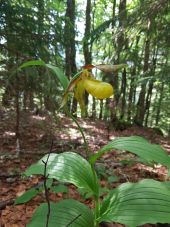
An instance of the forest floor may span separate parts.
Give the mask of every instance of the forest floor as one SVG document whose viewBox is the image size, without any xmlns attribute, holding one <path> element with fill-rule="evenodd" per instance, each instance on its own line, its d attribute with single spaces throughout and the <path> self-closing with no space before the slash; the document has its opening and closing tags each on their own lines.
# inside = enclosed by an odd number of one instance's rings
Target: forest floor
<svg viewBox="0 0 170 227">
<path fill-rule="evenodd" d="M 1 111 L 0 114 L 0 196 L 0 227 L 24 227 L 29 221 L 35 209 L 41 202 L 45 202 L 44 193 L 38 195 L 33 199 L 25 204 L 18 205 L 14 205 L 15 198 L 23 194 L 26 190 L 36 186 L 44 180 L 40 177 L 24 178 L 19 175 L 29 166 L 40 158 L 49 151 L 53 139 L 53 146 L 52 151 L 59 153 L 66 151 L 74 151 L 85 156 L 83 141 L 81 135 L 78 130 L 76 125 L 69 119 L 63 115 L 59 115 L 55 121 L 48 114 L 35 115 L 26 112 L 21 114 L 20 119 L 20 140 L 16 144 L 15 135 L 15 121 L 16 123 L 15 113 L 11 111 Z M 98 163 L 98 170 L 101 180 L 102 187 L 108 186 L 107 178 L 114 174 L 115 178 L 109 187 L 113 188 L 120 184 L 126 182 L 136 182 L 144 178 L 151 178 L 162 181 L 166 179 L 167 169 L 160 165 L 148 166 L 139 163 L 135 156 L 126 152 L 116 152 L 114 150 L 104 155 Z M 83 120 L 78 118 L 78 121 L 84 130 L 91 152 L 95 152 L 111 140 L 117 137 L 135 135 L 142 136 L 153 143 L 160 144 L 170 155 L 170 138 L 165 138 L 157 133 L 152 129 L 143 128 L 135 126 L 129 128 L 122 131 L 116 131 L 113 129 L 108 129 L 108 124 L 101 120 L 95 120 L 87 119 Z M 50 193 L 50 199 L 53 201 L 58 201 L 65 197 L 77 199 L 91 206 L 91 200 L 82 198 L 73 185 L 69 185 L 69 190 L 67 195 L 60 193 Z M 19 158 L 16 155 L 16 149 L 20 150 Z M 123 226 L 118 224 L 111 224 L 108 226 Z"/>
</svg>

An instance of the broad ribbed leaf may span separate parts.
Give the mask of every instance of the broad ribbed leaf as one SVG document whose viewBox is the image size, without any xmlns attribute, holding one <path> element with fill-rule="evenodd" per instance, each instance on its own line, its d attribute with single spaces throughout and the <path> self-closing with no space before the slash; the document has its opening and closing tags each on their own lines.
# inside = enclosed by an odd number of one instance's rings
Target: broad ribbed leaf
<svg viewBox="0 0 170 227">
<path fill-rule="evenodd" d="M 32 60 L 28 61 L 22 64 L 19 68 L 20 69 L 31 66 L 45 66 L 46 65 L 44 61 L 40 60 Z"/>
<path fill-rule="evenodd" d="M 93 173 L 93 172 L 89 163 L 83 158 L 79 155 L 75 153 L 71 152 L 63 152 L 65 153 L 58 154 L 54 154 L 54 153 L 50 154 L 50 157 L 48 161 L 47 173 L 49 178 L 54 178 L 60 181 L 72 183 L 78 187 L 86 188 L 88 191 L 92 191 L 94 194 L 98 194 L 98 185 L 96 177 Z M 26 171 L 25 174 L 28 176 L 35 174 L 39 174 L 43 175 L 44 173 L 44 165 L 43 160 L 46 161 L 47 159 L 47 155 L 35 164 L 31 165 Z"/>
<path fill-rule="evenodd" d="M 56 193 L 68 193 L 69 190 L 68 187 L 63 184 L 59 184 L 59 185 L 54 186 L 49 190 Z"/>
<path fill-rule="evenodd" d="M 64 74 L 61 69 L 57 67 L 50 64 L 46 64 L 44 61 L 40 60 L 32 60 L 30 61 L 29 61 L 25 63 L 24 63 L 18 68 L 20 69 L 25 68 L 31 66 L 43 66 L 48 68 L 54 72 L 54 73 L 57 77 L 59 81 L 64 89 L 64 91 L 67 87 L 69 83 L 69 80 L 68 79 Z"/>
<path fill-rule="evenodd" d="M 155 224 L 156 223 L 170 223 L 170 191 L 166 184 L 156 181 L 147 179 L 142 181 L 138 183 L 126 183 L 122 185 L 116 189 L 111 191 L 107 197 L 103 202 L 101 208 L 100 221 L 116 222 L 130 226 L 138 226 L 147 223 Z"/>
<path fill-rule="evenodd" d="M 90 161 L 92 164 L 106 152 L 112 149 L 120 150 L 124 150 L 128 151 L 137 155 L 143 159 L 149 162 L 154 162 L 159 163 L 168 167 L 170 167 L 170 158 L 166 152 L 158 145 L 148 143 L 147 140 L 137 136 L 133 136 L 129 137 L 125 137 L 117 138 L 112 141 L 105 146 L 100 150 L 95 155 L 91 156 Z"/>
<path fill-rule="evenodd" d="M 25 192 L 21 196 L 17 197 L 15 201 L 15 205 L 25 203 L 29 201 L 39 193 L 43 191 L 44 191 L 44 184 L 42 181 L 40 184 L 30 189 Z M 53 182 L 53 180 L 52 179 L 48 179 L 46 182 L 47 188 L 50 188 Z"/>
<path fill-rule="evenodd" d="M 17 198 L 16 197 L 15 204 L 15 205 L 25 203 L 29 201 L 39 193 L 39 190 L 35 189 L 36 188 L 32 188 L 28 190 L 27 190 L 24 194 Z"/>
<path fill-rule="evenodd" d="M 83 204 L 75 200 L 63 200 L 55 204 L 56 203 L 50 203 L 50 207 L 51 209 L 50 214 L 49 223 L 48 227 L 67 227 L 65 226 L 74 227 L 94 227 L 94 218 L 93 214 L 89 208 Z M 36 210 L 32 217 L 31 222 L 26 226 L 29 227 L 45 227 L 46 225 L 46 220 L 48 208 L 47 204 L 45 203 L 46 204 L 41 204 Z"/>
<path fill-rule="evenodd" d="M 64 89 L 64 91 L 67 87 L 69 83 L 69 80 L 68 79 L 64 74 L 61 69 L 57 67 L 50 64 L 46 64 L 46 68 L 47 67 L 52 70 L 59 80 L 61 84 Z"/>
</svg>

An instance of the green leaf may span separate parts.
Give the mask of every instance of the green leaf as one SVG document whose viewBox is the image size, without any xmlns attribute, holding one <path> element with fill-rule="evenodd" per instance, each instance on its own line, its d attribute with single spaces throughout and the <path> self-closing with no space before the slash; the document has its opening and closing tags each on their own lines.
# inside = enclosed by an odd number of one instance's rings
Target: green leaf
<svg viewBox="0 0 170 227">
<path fill-rule="evenodd" d="M 109 176 L 108 179 L 108 181 L 110 184 L 114 182 L 118 182 L 119 180 L 120 179 L 116 176 Z"/>
<path fill-rule="evenodd" d="M 60 185 L 53 186 L 51 189 L 52 192 L 59 193 L 68 193 L 68 187 L 62 184 L 58 184 Z"/>
<path fill-rule="evenodd" d="M 45 62 L 41 60 L 32 60 L 28 61 L 22 64 L 18 69 L 27 68 L 25 67 L 34 66 L 46 66 Z"/>
<path fill-rule="evenodd" d="M 16 198 L 15 203 L 15 205 L 25 203 L 29 201 L 39 193 L 43 191 L 44 189 L 44 184 L 42 181 L 39 185 L 28 190 L 22 195 L 20 197 Z M 47 188 L 50 188 L 52 184 L 53 180 L 52 179 L 48 179 L 46 183 L 47 184 Z"/>
<path fill-rule="evenodd" d="M 169 168 L 167 175 L 169 178 L 170 176 L 170 170 Z"/>
<path fill-rule="evenodd" d="M 92 164 L 106 152 L 112 149 L 121 150 L 125 150 L 137 155 L 142 158 L 146 160 L 148 162 L 155 162 L 159 163 L 168 167 L 170 167 L 170 158 L 163 148 L 162 148 L 158 145 L 148 143 L 147 140 L 146 140 L 141 137 L 136 136 L 133 136 L 129 137 L 125 137 L 117 138 L 112 141 L 105 146 L 94 155 L 90 157 L 90 163 Z"/>
<path fill-rule="evenodd" d="M 98 177 L 101 178 L 107 178 L 106 169 L 106 168 L 103 164 L 99 164 L 97 163 L 95 167 L 96 172 Z"/>
<path fill-rule="evenodd" d="M 50 64 L 46 64 L 44 61 L 40 60 L 32 60 L 30 61 L 29 61 L 25 63 L 24 63 L 17 69 L 21 69 L 32 66 L 42 66 L 46 67 L 51 70 L 52 70 L 55 75 L 56 75 L 64 90 L 66 89 L 69 83 L 69 80 L 68 79 L 64 74 L 61 69 L 57 67 Z"/>
<path fill-rule="evenodd" d="M 34 188 L 30 188 L 32 189 L 27 190 L 24 194 L 17 198 L 16 197 L 15 204 L 15 205 L 25 203 L 29 201 L 39 193 L 39 190 Z"/>
<path fill-rule="evenodd" d="M 100 187 L 99 192 L 100 196 L 102 196 L 110 191 L 109 190 L 107 187 Z"/>
<path fill-rule="evenodd" d="M 103 221 L 116 222 L 130 226 L 137 226 L 142 225 L 148 223 L 152 224 L 161 223 L 170 223 L 170 189 L 163 183 L 153 180 L 145 179 L 138 183 L 126 183 L 122 185 L 116 189 L 111 191 L 103 202 L 101 206 L 100 215 L 100 222 Z"/>
<path fill-rule="evenodd" d="M 50 203 L 51 212 L 50 213 L 49 223 L 48 227 L 67 227 L 65 226 L 74 227 L 94 227 L 94 217 L 92 212 L 88 207 L 81 203 L 75 200 L 63 200 L 55 204 L 56 203 Z M 33 227 L 37 226 L 44 227 L 46 226 L 46 220 L 48 209 L 48 205 L 45 203 L 39 206 L 34 213 L 30 223 L 26 225 L 28 226 L 26 227 Z"/>
<path fill-rule="evenodd" d="M 46 67 L 52 70 L 59 80 L 61 84 L 65 91 L 68 86 L 69 82 L 68 78 L 64 75 L 64 74 L 61 69 L 57 67 L 50 64 L 46 64 Z"/>
<path fill-rule="evenodd" d="M 79 193 L 83 198 L 84 200 L 85 198 L 85 200 L 93 197 L 93 193 L 87 191 L 86 189 L 82 188 L 78 188 L 78 190 L 77 190 Z"/>
<path fill-rule="evenodd" d="M 99 188 L 97 179 L 93 172 L 91 167 L 89 163 L 83 158 L 79 155 L 75 153 L 71 152 L 63 152 L 65 153 L 58 154 L 54 154 L 54 153 L 50 154 L 50 157 L 48 161 L 47 172 L 49 178 L 53 178 L 63 182 L 68 182 L 73 184 L 77 186 L 78 187 L 85 188 L 89 191 L 91 191 L 95 194 L 97 195 L 98 193 Z M 41 159 L 37 162 L 38 163 L 32 165 L 26 170 L 25 174 L 28 176 L 35 174 L 39 174 L 43 175 L 44 173 L 44 165 L 43 161 L 46 161 L 48 155 L 46 155 Z"/>
</svg>

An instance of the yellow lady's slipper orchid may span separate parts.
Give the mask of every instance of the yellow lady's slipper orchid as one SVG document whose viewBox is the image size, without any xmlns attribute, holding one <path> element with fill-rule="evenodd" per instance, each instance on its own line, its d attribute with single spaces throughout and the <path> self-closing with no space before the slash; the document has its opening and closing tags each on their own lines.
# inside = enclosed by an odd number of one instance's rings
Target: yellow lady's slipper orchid
<svg viewBox="0 0 170 227">
<path fill-rule="evenodd" d="M 91 73 L 87 70 L 83 70 L 82 74 L 80 76 L 81 80 L 80 78 L 76 83 L 74 90 L 74 96 L 77 100 L 79 104 L 82 111 L 83 112 L 85 112 L 85 105 L 84 96 L 86 90 L 89 94 L 90 94 L 98 99 L 102 99 L 109 98 L 112 94 L 113 96 L 113 88 L 111 84 L 97 80 L 94 79 Z"/>
<path fill-rule="evenodd" d="M 76 85 L 75 89 L 74 90 L 74 96 L 77 100 L 79 104 L 82 111 L 83 112 L 85 112 L 85 102 L 84 97 L 85 93 L 84 84 L 83 85 L 82 80 L 79 80 Z"/>
<path fill-rule="evenodd" d="M 68 92 L 73 91 L 74 91 L 74 96 L 77 100 L 79 104 L 82 111 L 83 112 L 85 112 L 85 103 L 84 99 L 85 91 L 86 91 L 90 94 L 98 99 L 103 99 L 108 98 L 113 95 L 113 88 L 111 84 L 97 80 L 95 80 L 90 72 L 86 69 L 84 69 L 81 73 L 81 74 L 75 77 L 70 83 L 64 95 L 63 104 L 62 106 L 66 103 Z"/>
<path fill-rule="evenodd" d="M 87 92 L 98 99 L 104 99 L 109 98 L 112 94 L 113 96 L 113 88 L 111 84 L 97 80 L 91 79 L 84 79 L 83 82 L 84 87 Z"/>
</svg>

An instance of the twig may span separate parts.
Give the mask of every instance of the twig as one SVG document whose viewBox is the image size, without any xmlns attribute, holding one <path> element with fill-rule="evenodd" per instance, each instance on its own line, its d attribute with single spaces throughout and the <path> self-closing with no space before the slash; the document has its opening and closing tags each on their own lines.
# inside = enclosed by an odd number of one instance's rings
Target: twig
<svg viewBox="0 0 170 227">
<path fill-rule="evenodd" d="M 49 158 L 52 151 L 53 146 L 53 142 L 52 140 L 51 145 L 47 158 L 47 159 L 46 161 L 42 160 L 42 161 L 44 164 L 44 182 L 45 196 L 48 206 L 47 218 L 46 223 L 46 227 L 48 227 L 50 214 L 51 210 L 50 205 L 49 193 L 47 185 L 47 181 L 48 177 L 47 172 L 47 167 Z"/>
<path fill-rule="evenodd" d="M 6 206 L 13 205 L 15 203 L 15 199 L 11 199 L 7 200 L 0 202 L 0 210 L 2 210 L 6 208 Z"/>
<path fill-rule="evenodd" d="M 66 225 L 66 227 L 70 226 L 70 225 L 78 219 L 82 214 L 80 214 L 77 216 Z"/>
</svg>

